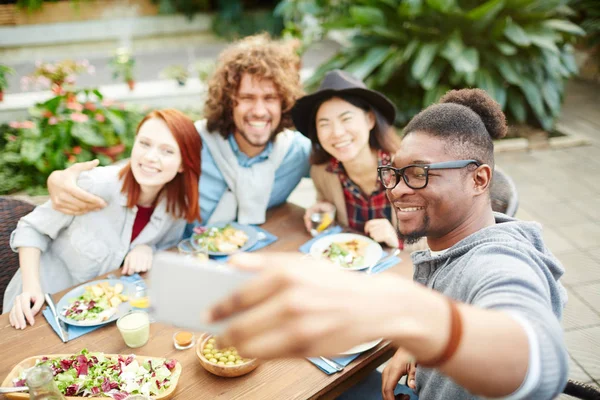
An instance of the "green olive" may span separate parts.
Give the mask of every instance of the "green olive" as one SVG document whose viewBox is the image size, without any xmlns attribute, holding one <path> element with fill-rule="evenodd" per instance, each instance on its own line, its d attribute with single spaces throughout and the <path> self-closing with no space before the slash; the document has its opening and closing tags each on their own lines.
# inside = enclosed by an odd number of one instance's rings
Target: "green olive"
<svg viewBox="0 0 600 400">
<path fill-rule="evenodd" d="M 228 350 L 224 352 L 223 355 L 227 357 L 231 355 L 231 351 Z"/>
<path fill-rule="evenodd" d="M 213 347 L 214 347 L 212 343 L 208 342 L 210 343 L 208 343 L 205 345 L 205 349 L 213 349 Z"/>
<path fill-rule="evenodd" d="M 209 338 L 211 339 L 207 339 L 209 340 L 207 341 L 209 344 L 213 344 L 215 341 L 215 339 L 213 338 Z"/>
<path fill-rule="evenodd" d="M 226 364 L 222 361 L 218 361 L 217 364 L 220 365 L 224 365 Z"/>
<path fill-rule="evenodd" d="M 225 362 L 230 361 L 225 357 L 221 357 L 220 356 L 219 361 Z"/>
<path fill-rule="evenodd" d="M 218 360 L 214 358 L 210 358 L 212 359 L 208 360 L 212 363 L 217 363 Z"/>
<path fill-rule="evenodd" d="M 215 354 L 215 358 L 219 359 L 223 357 L 223 354 L 220 352 L 219 352 Z"/>
<path fill-rule="evenodd" d="M 234 362 L 230 361 L 229 361 L 225 364 L 228 365 L 234 365 Z"/>
<path fill-rule="evenodd" d="M 235 362 L 235 364 L 240 365 L 238 364 L 242 364 L 244 363 L 241 359 L 237 359 Z"/>
<path fill-rule="evenodd" d="M 230 355 L 227 357 L 228 361 L 235 361 L 236 359 L 237 358 L 233 355 Z"/>
</svg>

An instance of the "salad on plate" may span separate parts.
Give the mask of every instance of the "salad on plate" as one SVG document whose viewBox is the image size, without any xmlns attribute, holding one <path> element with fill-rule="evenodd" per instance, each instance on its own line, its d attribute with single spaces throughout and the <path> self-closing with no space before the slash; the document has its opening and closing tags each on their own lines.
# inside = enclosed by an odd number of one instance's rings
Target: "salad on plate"
<svg viewBox="0 0 600 400">
<path fill-rule="evenodd" d="M 77 354 L 52 358 L 44 357 L 37 360 L 34 366 L 24 369 L 17 378 L 13 379 L 14 386 L 24 386 L 27 373 L 30 369 L 40 365 L 47 365 L 52 369 L 57 387 L 65 396 L 90 397 L 110 397 L 117 400 L 122 400 L 133 394 L 140 394 L 145 396 L 158 397 L 176 383 L 181 371 L 176 360 L 169 360 L 161 358 L 154 358 L 116 355 L 110 356 L 100 352 L 89 352 L 86 348 Z"/>
<path fill-rule="evenodd" d="M 120 282 L 111 287 L 110 283 L 105 281 L 91 286 L 86 286 L 84 292 L 76 298 L 70 300 L 62 312 L 63 316 L 67 319 L 91 324 L 106 321 L 118 312 L 118 305 L 128 300 L 128 296 L 123 294 L 124 286 Z"/>
<path fill-rule="evenodd" d="M 195 234 L 193 239 L 198 247 L 205 247 L 208 251 L 212 252 L 231 253 L 236 251 L 243 247 L 248 242 L 249 238 L 248 234 L 244 231 L 240 229 L 236 229 L 233 225 L 229 224 L 222 227 L 212 226 L 214 227 L 199 227 L 195 229 L 196 234 Z"/>
<path fill-rule="evenodd" d="M 352 240 L 340 242 L 332 242 L 323 252 L 323 256 L 333 262 L 343 267 L 350 268 L 357 267 L 364 263 L 364 252 L 369 243 L 358 239 L 352 239 Z"/>
</svg>

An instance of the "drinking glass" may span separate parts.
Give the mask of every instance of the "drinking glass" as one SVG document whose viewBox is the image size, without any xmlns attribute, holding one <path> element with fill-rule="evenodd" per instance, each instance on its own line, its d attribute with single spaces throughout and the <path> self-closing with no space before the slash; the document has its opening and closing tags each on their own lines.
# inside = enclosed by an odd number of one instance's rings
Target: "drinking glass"
<svg viewBox="0 0 600 400">
<path fill-rule="evenodd" d="M 334 205 L 327 203 L 325 203 L 320 205 L 318 209 L 310 215 L 311 227 L 310 233 L 313 237 L 316 236 L 331 226 L 335 220 L 335 216 L 336 210 Z"/>
<path fill-rule="evenodd" d="M 191 239 L 185 239 L 180 241 L 178 245 L 178 252 L 181 254 L 192 257 L 198 260 L 198 261 L 205 262 L 209 260 L 208 249 L 205 247 L 192 246 Z"/>
<path fill-rule="evenodd" d="M 117 321 L 116 325 L 123 338 L 124 341 L 127 346 L 133 348 L 137 348 L 143 346 L 148 342 L 150 334 L 150 320 L 147 312 L 140 310 L 138 311 L 133 311 L 120 317 Z"/>
<path fill-rule="evenodd" d="M 130 305 L 136 309 L 147 309 L 150 305 L 147 288 L 144 282 L 138 282 L 134 284 L 133 292 L 129 298 Z"/>
</svg>

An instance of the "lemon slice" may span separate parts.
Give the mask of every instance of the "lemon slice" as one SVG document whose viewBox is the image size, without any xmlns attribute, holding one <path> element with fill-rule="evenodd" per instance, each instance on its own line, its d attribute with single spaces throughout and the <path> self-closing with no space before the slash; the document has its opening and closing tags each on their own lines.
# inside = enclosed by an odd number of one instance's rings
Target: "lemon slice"
<svg viewBox="0 0 600 400">
<path fill-rule="evenodd" d="M 329 214 L 325 214 L 322 221 L 321 222 L 317 228 L 318 233 L 319 232 L 321 232 L 324 230 L 332 223 L 332 219 L 330 215 Z"/>
</svg>

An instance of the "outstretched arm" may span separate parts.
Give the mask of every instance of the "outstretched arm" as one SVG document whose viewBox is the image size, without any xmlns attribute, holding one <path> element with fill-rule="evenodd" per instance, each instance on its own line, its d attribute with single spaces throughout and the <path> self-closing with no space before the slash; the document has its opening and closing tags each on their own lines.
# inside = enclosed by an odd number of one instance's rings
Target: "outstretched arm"
<svg viewBox="0 0 600 400">
<path fill-rule="evenodd" d="M 66 169 L 52 172 L 47 181 L 48 189 L 52 203 L 54 209 L 66 214 L 75 216 L 85 214 L 89 212 L 104 208 L 107 204 L 102 198 L 94 195 L 80 188 L 77 184 L 77 179 L 80 173 L 95 168 L 98 164 L 98 160 L 95 160 L 87 162 L 75 164 Z"/>
<path fill-rule="evenodd" d="M 325 261 L 304 259 L 287 254 L 246 254 L 233 257 L 230 262 L 244 269 L 264 269 L 263 273 L 232 297 L 214 307 L 209 314 L 208 321 L 216 321 L 237 314 L 222 339 L 226 343 L 234 343 L 243 354 L 265 358 L 322 354 L 334 354 L 359 343 L 385 336 L 415 356 L 417 362 L 426 364 L 438 358 L 445 350 L 450 339 L 451 315 L 448 297 L 398 276 L 374 276 L 369 278 L 333 269 Z M 472 393 L 483 396 L 494 397 L 509 395 L 518 389 L 525 379 L 529 362 L 529 344 L 526 330 L 509 313 L 498 310 L 490 310 L 459 303 L 458 313 L 462 322 L 462 337 L 454 355 L 438 368 Z M 559 354 L 554 360 L 564 363 Z"/>
</svg>

